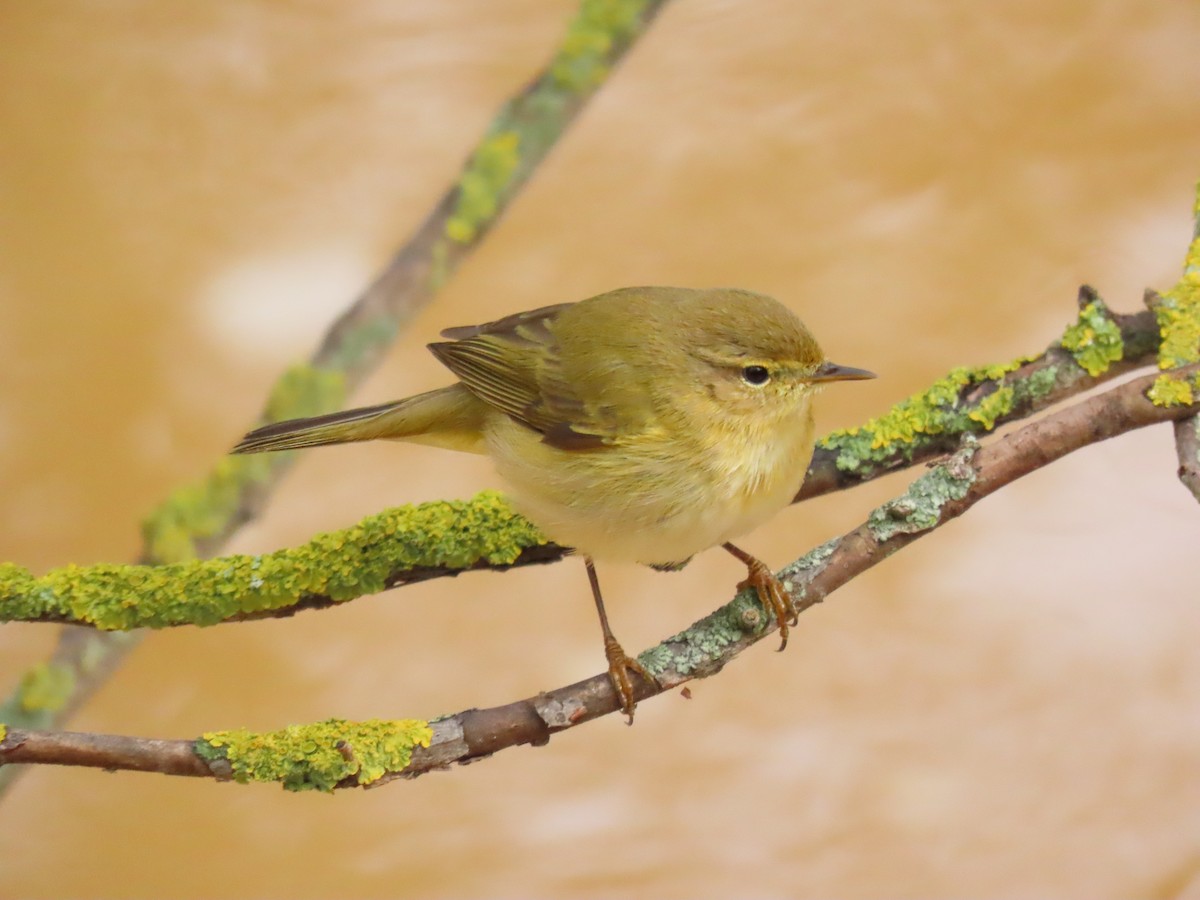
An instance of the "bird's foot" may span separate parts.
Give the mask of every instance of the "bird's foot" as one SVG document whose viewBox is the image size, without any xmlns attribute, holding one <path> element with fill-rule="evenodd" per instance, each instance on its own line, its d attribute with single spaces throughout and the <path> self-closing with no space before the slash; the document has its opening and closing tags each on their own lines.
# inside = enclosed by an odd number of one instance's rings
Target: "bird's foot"
<svg viewBox="0 0 1200 900">
<path fill-rule="evenodd" d="M 738 590 L 754 589 L 763 608 L 772 613 L 779 626 L 781 641 L 780 652 L 787 646 L 789 634 L 789 624 L 797 624 L 798 615 L 787 590 L 780 580 L 772 573 L 768 566 L 756 558 L 751 557 L 745 561 L 748 571 L 748 577 L 738 584 Z"/>
<path fill-rule="evenodd" d="M 634 673 L 642 678 L 650 685 L 657 686 L 658 682 L 642 664 L 634 657 L 629 657 L 615 639 L 607 639 L 605 643 L 605 653 L 609 664 L 608 671 L 610 680 L 621 704 L 621 708 L 628 718 L 627 724 L 632 725 L 636 702 L 634 696 L 634 686 L 629 673 Z"/>
</svg>

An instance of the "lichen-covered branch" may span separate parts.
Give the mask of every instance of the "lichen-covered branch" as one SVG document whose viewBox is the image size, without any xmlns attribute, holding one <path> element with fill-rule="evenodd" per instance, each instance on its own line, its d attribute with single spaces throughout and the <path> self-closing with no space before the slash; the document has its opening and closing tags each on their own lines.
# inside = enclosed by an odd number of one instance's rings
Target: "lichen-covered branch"
<svg viewBox="0 0 1200 900">
<path fill-rule="evenodd" d="M 509 746 L 546 743 L 553 734 L 617 710 L 619 705 L 606 673 L 491 710 L 470 710 L 432 721 L 347 723 L 336 720 L 262 734 L 243 731 L 209 733 L 194 741 L 163 741 L 117 736 L 37 731 L 0 727 L 0 764 L 25 763 L 76 765 L 250 781 L 271 781 L 295 790 L 374 785 L 485 757 Z M 1156 377 L 1148 376 L 1125 383 L 1045 417 L 982 447 L 969 435 L 950 457 L 915 480 L 904 494 L 877 508 L 861 526 L 811 552 L 779 572 L 799 611 L 812 607 L 861 573 L 969 510 L 975 503 L 1013 481 L 1080 448 L 1145 426 L 1194 416 L 1200 405 L 1158 406 L 1147 397 Z M 745 592 L 701 621 L 640 655 L 641 663 L 659 679 L 655 687 L 638 680 L 638 701 L 718 671 L 738 654 L 773 631 L 773 624 L 751 592 Z M 1192 365 L 1179 374 L 1190 378 L 1200 367 Z"/>
<path fill-rule="evenodd" d="M 877 476 L 940 456 L 952 450 L 964 434 L 981 436 L 1002 425 L 1025 418 L 1127 372 L 1154 363 L 1161 339 L 1155 319 L 1149 312 L 1125 315 L 1111 312 L 1094 289 L 1085 285 L 1079 289 L 1077 319 L 1040 355 L 987 366 L 956 369 L 924 391 L 894 406 L 888 413 L 859 427 L 834 433 L 819 442 L 807 478 L 797 499 L 806 499 L 866 481 Z"/>
<path fill-rule="evenodd" d="M 37 577 L 17 565 L 0 562 L 0 621 L 63 622 L 114 631 L 217 623 L 289 615 L 298 611 L 332 605 L 405 584 L 478 569 L 500 569 L 560 559 L 564 549 L 551 544 L 496 491 L 485 491 L 468 501 L 439 501 L 392 509 L 368 517 L 346 530 L 319 535 L 301 546 L 258 555 L 238 555 L 159 566 L 114 565 L 68 566 Z M 37 681 L 29 687 L 50 695 Z"/>
<path fill-rule="evenodd" d="M 1189 247 L 1181 279 L 1172 289 L 1162 296 L 1147 291 L 1147 304 L 1156 313 L 1163 336 L 1159 362 L 1160 368 L 1169 369 L 1175 364 L 1194 361 L 1200 358 L 1200 183 L 1198 183 L 1194 208 L 1193 239 Z M 1194 417 L 1174 423 L 1179 479 L 1200 502 L 1200 418 Z M 1187 402 L 1200 387 L 1194 380 L 1191 384 L 1163 375 L 1154 389 L 1163 398 Z"/>
<path fill-rule="evenodd" d="M 358 722 L 333 719 L 305 726 L 290 726 L 275 732 L 255 733 L 243 729 L 210 733 L 195 741 L 146 739 L 124 736 L 66 732 L 27 732 L 0 726 L 0 753 L 10 748 L 15 761 L 30 761 L 49 755 L 44 761 L 53 764 L 203 777 L 242 782 L 274 781 L 293 791 L 312 789 L 330 791 L 337 787 L 366 786 L 388 774 L 400 773 L 410 764 L 414 749 L 429 746 L 433 733 L 429 723 L 417 720 L 373 720 Z"/>
<path fill-rule="evenodd" d="M 583 0 L 552 60 L 524 90 L 505 104 L 463 167 L 460 176 L 413 235 L 377 277 L 333 325 L 309 364 L 290 369 L 277 383 L 262 415 L 263 422 L 339 409 L 350 391 L 372 371 L 397 333 L 430 299 L 488 232 L 548 152 L 669 0 Z M 145 520 L 143 564 L 171 563 L 215 554 L 236 529 L 257 514 L 279 476 L 290 464 L 292 453 L 259 458 L 223 458 L 206 479 L 176 491 Z M 66 718 L 88 698 L 138 640 L 133 636 L 65 628 L 52 658 L 27 673 L 17 691 L 0 705 L 0 721 L 45 728 Z M 28 706 L 29 685 L 44 680 L 49 671 L 58 689 L 43 696 L 44 705 Z M 6 781 L 0 772 L 0 791 Z"/>
<path fill-rule="evenodd" d="M 0 563 L 0 621 L 64 622 L 108 630 L 198 625 L 291 615 L 302 610 L 322 608 L 389 588 L 473 569 L 511 567 L 559 560 L 567 550 L 549 543 L 500 496 L 488 491 L 471 500 L 397 508 L 368 518 L 347 529 L 317 537 L 305 545 L 256 556 L 233 556 L 154 567 L 107 565 L 58 569 L 36 578 L 19 566 Z M 1040 356 L 1000 365 L 957 370 L 861 428 L 840 432 L 822 441 L 799 499 L 851 486 L 947 452 L 965 435 L 982 434 L 1090 389 L 1121 372 L 1153 360 L 1160 333 L 1150 312 L 1123 316 L 1110 313 L 1095 292 L 1085 287 L 1079 293 L 1080 318 Z M 69 681 L 59 667 L 42 667 L 26 678 L 20 697 L 60 697 Z"/>
</svg>

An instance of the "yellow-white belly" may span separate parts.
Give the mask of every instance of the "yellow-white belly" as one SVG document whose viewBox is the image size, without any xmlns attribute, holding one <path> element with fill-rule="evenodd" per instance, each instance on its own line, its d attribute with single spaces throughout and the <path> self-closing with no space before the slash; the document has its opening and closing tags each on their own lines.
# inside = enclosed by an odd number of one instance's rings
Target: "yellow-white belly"
<svg viewBox="0 0 1200 900">
<path fill-rule="evenodd" d="M 485 431 L 488 449 L 500 473 L 511 486 L 515 505 L 553 540 L 597 559 L 655 564 L 678 563 L 703 550 L 749 532 L 790 503 L 803 481 L 811 456 L 814 432 L 807 402 L 795 411 L 796 419 L 753 432 L 738 430 L 719 436 L 706 447 L 686 451 L 683 461 L 675 442 L 646 440 L 633 447 L 578 451 L 561 450 L 542 443 L 541 436 L 506 417 L 493 418 Z"/>
</svg>

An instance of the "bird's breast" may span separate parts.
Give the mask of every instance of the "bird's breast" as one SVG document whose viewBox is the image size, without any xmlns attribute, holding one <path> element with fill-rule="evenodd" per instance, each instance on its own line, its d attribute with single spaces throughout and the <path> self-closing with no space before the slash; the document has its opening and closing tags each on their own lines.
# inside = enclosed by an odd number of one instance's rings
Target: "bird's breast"
<svg viewBox="0 0 1200 900">
<path fill-rule="evenodd" d="M 737 423 L 705 429 L 703 441 L 662 431 L 598 450 L 566 451 L 543 443 L 537 433 L 506 418 L 492 422 L 486 433 L 488 448 L 502 477 L 509 483 L 515 505 L 551 539 L 599 559 L 655 564 L 680 562 L 705 549 L 751 531 L 792 501 L 802 482 L 811 456 L 813 434 L 811 419 L 805 409 L 797 419 L 772 428 L 737 427 Z"/>
</svg>

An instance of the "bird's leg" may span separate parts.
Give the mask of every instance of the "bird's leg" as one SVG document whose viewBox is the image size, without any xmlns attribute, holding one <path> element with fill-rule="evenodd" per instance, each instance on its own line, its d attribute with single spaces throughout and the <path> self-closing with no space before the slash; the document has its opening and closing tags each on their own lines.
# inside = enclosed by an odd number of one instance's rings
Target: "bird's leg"
<svg viewBox="0 0 1200 900">
<path fill-rule="evenodd" d="M 652 685 L 657 685 L 657 681 L 636 658 L 629 657 L 617 641 L 610 628 L 599 585 L 598 579 L 592 559 L 586 555 L 584 559 L 602 630 L 610 680 L 620 701 L 622 710 L 628 717 L 628 724 L 632 725 L 636 703 L 629 673 L 634 672 Z"/>
<path fill-rule="evenodd" d="M 780 652 L 787 646 L 789 631 L 789 624 L 796 624 L 798 616 L 787 589 L 763 562 L 727 541 L 722 547 L 746 565 L 748 570 L 748 577 L 737 585 L 739 591 L 749 588 L 754 588 L 762 606 L 773 614 L 779 626 L 781 639 Z"/>
</svg>

